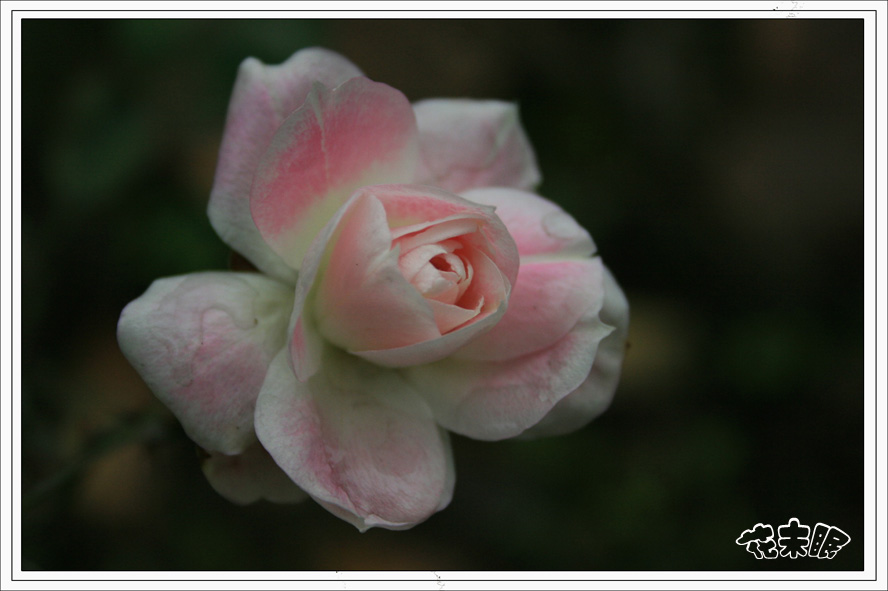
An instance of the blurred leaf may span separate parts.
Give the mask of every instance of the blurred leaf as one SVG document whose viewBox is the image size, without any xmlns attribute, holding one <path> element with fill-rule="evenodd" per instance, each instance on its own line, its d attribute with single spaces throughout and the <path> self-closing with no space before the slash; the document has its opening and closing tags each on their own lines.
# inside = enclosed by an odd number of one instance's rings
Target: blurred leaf
<svg viewBox="0 0 888 591">
<path fill-rule="evenodd" d="M 55 205 L 61 214 L 84 216 L 120 198 L 120 190 L 142 169 L 153 150 L 152 135 L 147 121 L 136 112 L 115 104 L 106 80 L 85 79 L 72 94 L 64 126 L 50 148 L 47 173 L 53 193 L 58 201 Z"/>
</svg>

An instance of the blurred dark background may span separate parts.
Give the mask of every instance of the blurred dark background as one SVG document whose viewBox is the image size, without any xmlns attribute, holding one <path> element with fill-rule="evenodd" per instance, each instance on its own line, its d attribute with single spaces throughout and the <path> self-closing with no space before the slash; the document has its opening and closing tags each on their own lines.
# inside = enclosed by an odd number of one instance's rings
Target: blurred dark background
<svg viewBox="0 0 888 591">
<path fill-rule="evenodd" d="M 862 20 L 795 20 L 24 20 L 22 24 L 22 567 L 37 570 L 747 570 L 862 570 L 864 553 L 863 28 Z M 310 44 L 341 51 L 371 78 L 393 85 L 413 100 L 435 96 L 517 100 L 544 177 L 539 193 L 561 204 L 587 228 L 631 300 L 632 327 L 622 383 L 610 411 L 578 433 L 553 439 L 483 443 L 454 436 L 458 483 L 451 506 L 408 532 L 358 531 L 314 504 L 234 506 L 205 483 L 193 445 L 121 356 L 114 336 L 119 311 L 160 276 L 228 267 L 229 250 L 212 232 L 205 213 L 227 106 L 238 63 L 249 55 L 274 64 Z M 757 560 L 734 540 L 758 522 L 780 526 L 794 516 L 809 526 L 823 522 L 848 532 L 852 541 L 833 559 Z"/>
</svg>

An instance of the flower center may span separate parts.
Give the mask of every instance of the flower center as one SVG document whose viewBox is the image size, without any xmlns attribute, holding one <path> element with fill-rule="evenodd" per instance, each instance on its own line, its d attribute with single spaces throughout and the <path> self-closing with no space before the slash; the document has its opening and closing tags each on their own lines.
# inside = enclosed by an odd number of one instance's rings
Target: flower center
<svg viewBox="0 0 888 591">
<path fill-rule="evenodd" d="M 399 257 L 399 268 L 404 276 L 425 298 L 447 304 L 455 305 L 471 283 L 473 272 L 471 264 L 462 257 L 460 252 L 464 247 L 458 240 L 452 239 L 437 243 L 419 245 Z"/>
<path fill-rule="evenodd" d="M 470 217 L 450 220 L 414 231 L 393 231 L 393 246 L 400 249 L 398 267 L 403 276 L 427 302 L 442 335 L 456 329 L 478 316 L 485 304 L 484 294 L 473 284 L 476 270 L 472 237 L 479 229 L 479 221 Z"/>
<path fill-rule="evenodd" d="M 433 266 L 440 271 L 453 271 L 453 268 L 450 262 L 442 255 L 436 255 L 429 261 Z"/>
</svg>

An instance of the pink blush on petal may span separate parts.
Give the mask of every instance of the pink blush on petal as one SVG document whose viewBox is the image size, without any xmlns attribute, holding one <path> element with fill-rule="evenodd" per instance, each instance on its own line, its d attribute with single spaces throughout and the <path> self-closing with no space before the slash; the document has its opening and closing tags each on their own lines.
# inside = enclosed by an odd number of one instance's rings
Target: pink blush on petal
<svg viewBox="0 0 888 591">
<path fill-rule="evenodd" d="M 313 239 L 357 188 L 381 182 L 408 181 L 412 176 L 418 156 L 416 123 L 409 102 L 398 90 L 357 76 L 330 90 L 320 84 L 315 85 L 302 107 L 292 113 L 278 128 L 256 171 L 250 195 L 250 206 L 254 222 L 271 248 L 294 269 L 299 269 Z"/>
</svg>

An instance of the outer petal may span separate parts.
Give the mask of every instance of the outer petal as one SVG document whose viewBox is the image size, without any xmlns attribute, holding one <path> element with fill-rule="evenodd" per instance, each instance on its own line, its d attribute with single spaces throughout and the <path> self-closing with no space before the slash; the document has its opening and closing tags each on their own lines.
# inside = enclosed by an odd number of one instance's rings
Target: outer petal
<svg viewBox="0 0 888 591">
<path fill-rule="evenodd" d="M 267 243 L 293 269 L 299 268 L 311 242 L 357 187 L 385 182 L 407 182 L 413 178 L 418 152 L 416 123 L 411 106 L 404 95 L 388 86 L 358 76 L 331 90 L 317 83 L 302 107 L 289 116 L 276 132 L 257 170 L 251 193 L 251 208 L 253 219 Z"/>
<path fill-rule="evenodd" d="M 466 436 L 484 440 L 497 440 L 516 436 L 538 422 L 563 398 L 582 384 L 591 370 L 599 343 L 614 330 L 599 319 L 598 314 L 602 303 L 600 299 L 597 304 L 588 309 L 582 319 L 571 331 L 548 348 L 505 361 L 480 361 L 450 358 L 428 365 L 402 369 L 403 375 L 429 402 L 439 423 L 447 429 Z"/>
<path fill-rule="evenodd" d="M 252 426 L 253 408 L 269 364 L 274 355 L 285 346 L 287 321 L 292 305 L 291 288 L 261 275 L 248 273 L 202 273 L 157 280 L 146 292 L 123 310 L 118 325 L 118 341 L 124 354 L 160 400 L 168 406 L 181 422 L 187 434 L 199 445 L 207 450 L 230 454 L 240 453 L 256 440 Z"/>
<path fill-rule="evenodd" d="M 293 279 L 294 273 L 265 243 L 253 221 L 249 204 L 249 196 L 254 174 L 261 158 L 278 127 L 291 113 L 303 104 L 315 81 L 334 88 L 349 78 L 362 75 L 360 71 L 346 59 L 333 52 L 318 48 L 300 50 L 282 64 L 268 66 L 253 58 L 246 59 L 240 66 L 230 102 L 225 132 L 221 144 L 217 170 L 208 209 L 211 224 L 223 240 L 265 272 L 284 279 Z"/>
<path fill-rule="evenodd" d="M 418 102 L 414 105 L 420 133 L 422 164 L 416 182 L 439 186 L 454 192 L 460 192 L 474 187 L 501 186 L 530 190 L 539 184 L 541 178 L 531 146 L 519 122 L 518 109 L 514 104 L 495 101 L 482 101 L 463 99 L 433 99 Z"/>
<path fill-rule="evenodd" d="M 555 204 L 537 195 L 506 188 L 483 188 L 465 192 L 466 199 L 495 207 L 498 215 L 516 241 L 521 258 L 521 265 L 517 282 L 511 296 L 508 313 L 492 330 L 476 339 L 456 353 L 456 357 L 480 360 L 506 360 L 549 347 L 571 330 L 590 306 L 599 306 L 603 295 L 602 282 L 602 265 L 600 259 L 589 259 L 595 248 L 590 235 L 568 214 Z"/>
<path fill-rule="evenodd" d="M 277 503 L 291 503 L 303 501 L 309 497 L 274 463 L 270 456 L 257 441 L 241 454 L 235 455 L 228 455 L 213 453 L 203 461 L 202 468 L 205 475 L 212 486 L 220 495 L 237 504 L 249 504 L 262 499 Z"/>
<path fill-rule="evenodd" d="M 529 262 L 521 266 L 516 284 L 512 291 L 508 308 L 503 318 L 489 331 L 477 337 L 455 353 L 455 357 L 463 359 L 502 361 L 518 357 L 550 347 L 575 327 L 587 310 L 601 305 L 603 293 L 602 283 L 603 266 L 600 258 L 544 262 Z"/>
<path fill-rule="evenodd" d="M 606 410 L 610 404 L 618 384 L 626 348 L 629 320 L 629 306 L 624 294 L 609 271 L 605 268 L 605 300 L 599 318 L 616 329 L 600 343 L 590 374 L 579 388 L 560 401 L 544 419 L 523 434 L 528 437 L 552 436 L 567 433 L 583 427 Z"/>
<path fill-rule="evenodd" d="M 596 249 L 591 237 L 571 216 L 554 203 L 534 194 L 506 188 L 492 187 L 466 191 L 461 195 L 468 200 L 497 208 L 496 212 L 516 241 L 522 264 L 531 257 L 545 259 L 554 256 L 560 259 L 592 256 Z"/>
<path fill-rule="evenodd" d="M 406 529 L 424 520 L 449 503 L 455 478 L 447 434 L 436 425 L 427 407 L 394 372 L 378 368 L 330 348 L 325 352 L 323 368 L 304 384 L 296 379 L 283 353 L 274 360 L 260 395 L 256 411 L 256 430 L 260 440 L 275 460 L 298 485 L 329 510 L 364 531 L 375 526 L 391 529 Z"/>
</svg>

